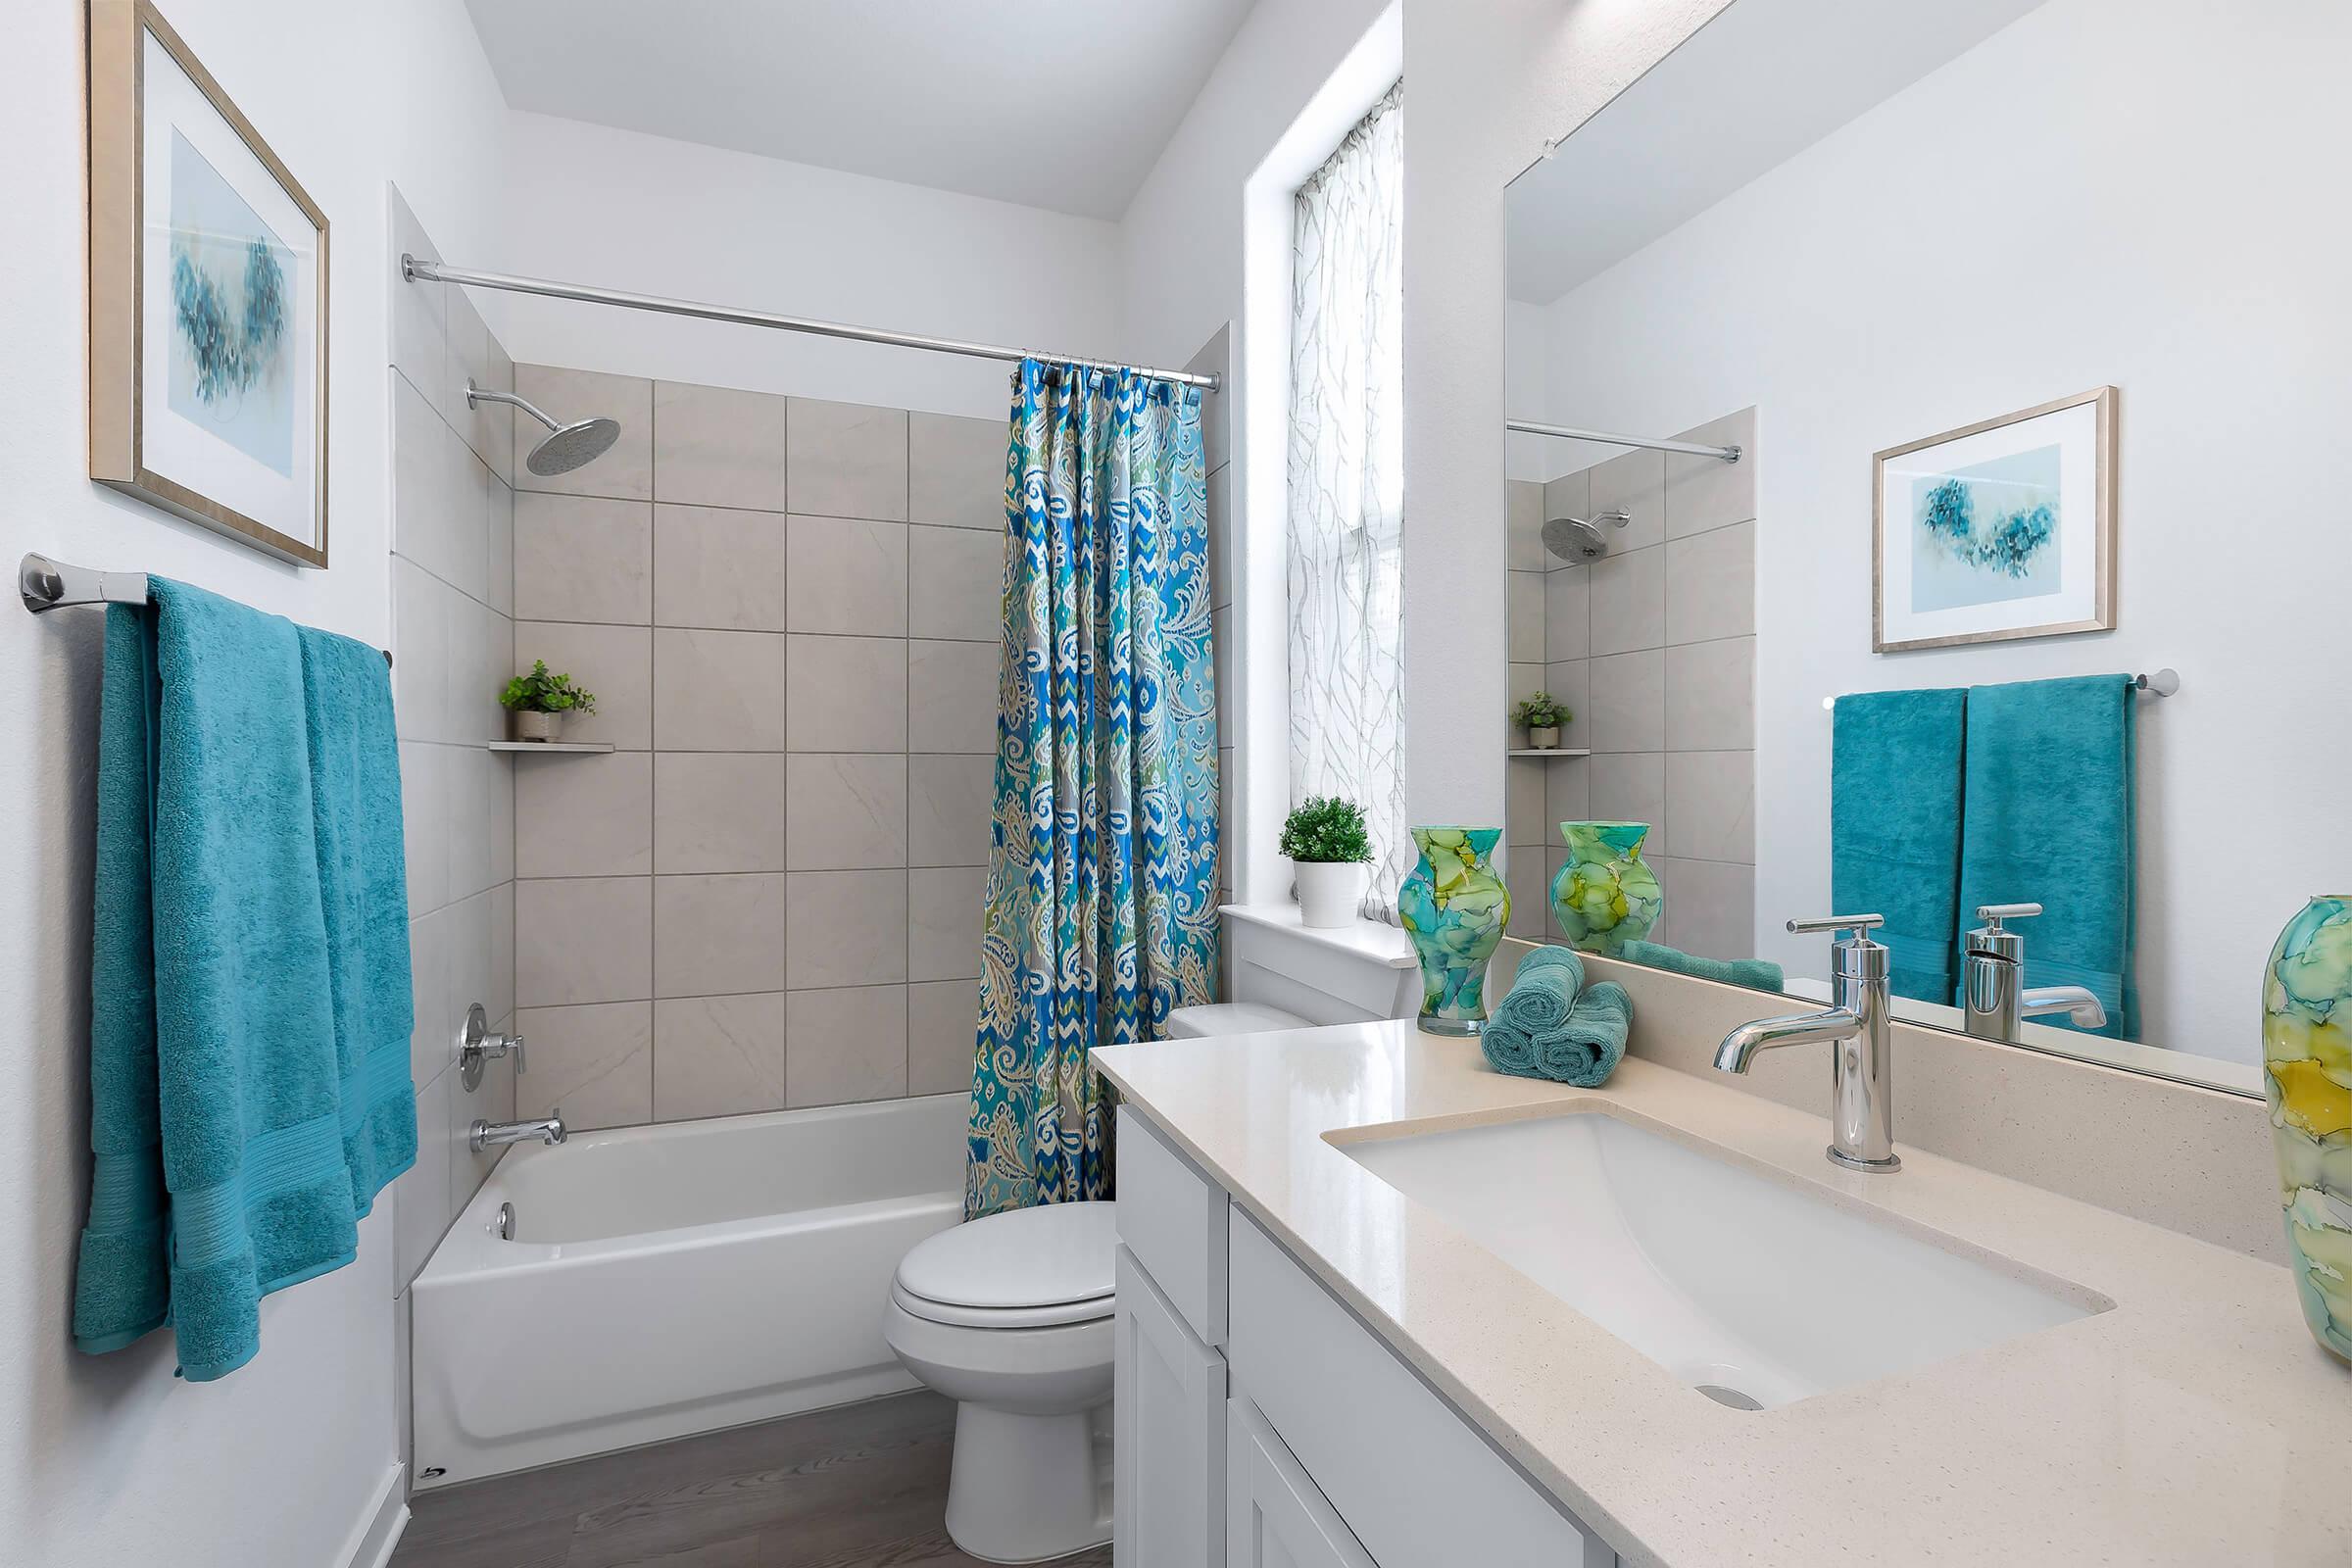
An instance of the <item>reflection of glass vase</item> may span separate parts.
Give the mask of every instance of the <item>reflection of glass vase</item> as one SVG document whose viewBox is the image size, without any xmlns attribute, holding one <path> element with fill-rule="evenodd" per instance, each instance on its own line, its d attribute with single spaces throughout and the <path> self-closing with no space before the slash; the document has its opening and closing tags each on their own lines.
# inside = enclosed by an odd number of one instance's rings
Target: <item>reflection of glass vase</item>
<svg viewBox="0 0 2352 1568">
<path fill-rule="evenodd" d="M 1502 834 L 1500 828 L 1415 827 L 1411 831 L 1421 858 L 1397 894 L 1400 918 L 1417 954 L 1425 993 L 1417 1023 L 1424 1032 L 1455 1036 L 1478 1035 L 1488 1018 L 1483 992 L 1488 964 L 1500 941 L 1510 908 L 1509 893 L 1490 858 Z"/>
<path fill-rule="evenodd" d="M 2352 1362 L 2352 895 L 2316 897 L 2284 928 L 2271 954 L 2264 981 L 2264 1082 L 2280 1174 L 2285 1230 L 2305 1320 L 2318 1343 L 2337 1356 Z"/>
<path fill-rule="evenodd" d="M 1645 939 L 1663 912 L 1663 890 L 1652 868 L 1641 857 L 1649 825 L 1636 822 L 1560 822 L 1559 826 L 1570 855 L 1551 884 L 1551 910 L 1572 948 L 1615 956 L 1625 942 Z"/>
</svg>

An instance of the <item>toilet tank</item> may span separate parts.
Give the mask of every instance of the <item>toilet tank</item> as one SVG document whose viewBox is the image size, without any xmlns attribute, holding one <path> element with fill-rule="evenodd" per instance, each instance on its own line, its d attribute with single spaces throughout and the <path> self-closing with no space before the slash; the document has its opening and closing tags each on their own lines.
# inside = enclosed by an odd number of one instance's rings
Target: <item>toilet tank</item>
<svg viewBox="0 0 2352 1568">
<path fill-rule="evenodd" d="M 1297 905 L 1232 905 L 1221 906 L 1229 999 L 1279 1007 L 1318 1025 L 1412 1016 L 1420 1007 L 1420 981 L 1409 940 L 1401 929 L 1365 922 L 1335 929 L 1304 928 Z"/>
</svg>

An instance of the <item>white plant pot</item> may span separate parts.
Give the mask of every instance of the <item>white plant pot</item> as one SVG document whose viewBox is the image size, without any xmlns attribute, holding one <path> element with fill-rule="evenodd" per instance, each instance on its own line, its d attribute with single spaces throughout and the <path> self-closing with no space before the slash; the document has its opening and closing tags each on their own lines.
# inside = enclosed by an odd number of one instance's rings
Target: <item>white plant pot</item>
<svg viewBox="0 0 2352 1568">
<path fill-rule="evenodd" d="M 1558 726 L 1546 726 L 1543 727 L 1530 727 L 1528 731 L 1530 748 L 1538 750 L 1552 750 L 1558 748 L 1560 740 L 1560 730 Z"/>
<path fill-rule="evenodd" d="M 522 710 L 512 711 L 514 737 L 517 741 L 554 742 L 560 739 L 564 715 L 560 713 Z"/>
<path fill-rule="evenodd" d="M 1296 885 L 1303 925 L 1312 928 L 1332 928 L 1348 926 L 1356 920 L 1364 884 L 1365 868 L 1361 862 L 1294 862 Z"/>
</svg>

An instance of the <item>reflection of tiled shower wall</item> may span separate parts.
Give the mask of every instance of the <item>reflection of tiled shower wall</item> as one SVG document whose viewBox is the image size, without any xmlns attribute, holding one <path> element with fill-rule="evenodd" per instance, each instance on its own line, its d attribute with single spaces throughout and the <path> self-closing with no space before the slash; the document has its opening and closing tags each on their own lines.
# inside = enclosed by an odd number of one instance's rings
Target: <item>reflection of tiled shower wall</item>
<svg viewBox="0 0 2352 1568">
<path fill-rule="evenodd" d="M 1710 956 L 1747 956 L 1753 952 L 1755 445 L 1752 409 L 1683 433 L 1677 439 L 1743 447 L 1740 464 L 1637 450 L 1541 485 L 1510 484 L 1510 700 L 1544 688 L 1574 710 L 1561 746 L 1591 751 L 1591 757 L 1510 760 L 1506 791 L 1514 935 L 1557 938 L 1546 890 L 1565 856 L 1554 823 L 1569 819 L 1638 820 L 1653 824 L 1645 852 L 1666 889 L 1666 913 L 1653 938 Z M 1590 567 L 1565 564 L 1545 553 L 1539 532 L 1546 516 L 1591 517 L 1616 508 L 1632 514 L 1628 527 L 1606 529 L 1610 554 Z"/>
<path fill-rule="evenodd" d="M 464 1091 L 455 1065 L 457 1043 L 467 1004 L 481 1002 L 494 1028 L 505 1029 L 514 1014 L 514 801 L 511 763 L 483 746 L 504 736 L 504 718 L 495 699 L 511 655 L 512 438 L 506 409 L 466 409 L 466 379 L 500 389 L 512 386 L 512 366 L 461 289 L 398 281 L 392 287 L 393 676 L 403 787 L 416 1019 L 411 1063 L 418 1100 L 418 1155 L 397 1186 L 397 1279 L 404 1288 L 490 1167 L 466 1149 L 464 1130 L 474 1117 L 504 1119 L 514 1112 L 512 1060 L 492 1064 L 474 1093 Z M 392 254 L 438 255 L 397 193 L 392 194 Z"/>
<path fill-rule="evenodd" d="M 612 755 L 521 757 L 516 763 L 516 991 L 531 1065 L 519 1085 L 519 1110 L 592 1127 L 960 1090 L 968 1086 L 993 778 L 1004 443 L 1003 422 L 521 366 L 516 388 L 562 417 L 615 416 L 623 434 L 612 451 L 568 474 L 542 479 L 516 465 L 514 665 L 543 659 L 595 693 L 598 711 L 566 726 L 565 739 L 612 742 Z"/>
</svg>

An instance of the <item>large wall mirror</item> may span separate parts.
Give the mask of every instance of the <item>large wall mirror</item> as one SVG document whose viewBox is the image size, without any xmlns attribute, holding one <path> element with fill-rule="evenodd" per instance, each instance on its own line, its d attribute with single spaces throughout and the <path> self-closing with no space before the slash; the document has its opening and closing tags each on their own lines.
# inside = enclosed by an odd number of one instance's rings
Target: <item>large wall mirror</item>
<svg viewBox="0 0 2352 1568">
<path fill-rule="evenodd" d="M 2307 897 L 2352 886 L 2352 702 L 2346 688 L 2352 509 L 2330 467 L 2352 433 L 2351 202 L 2333 198 L 2352 137 L 2352 15 L 2332 0 L 1967 0 L 1861 8 L 1834 0 L 1738 0 L 1522 175 L 1508 191 L 1509 690 L 1514 704 L 1543 691 L 1568 710 L 1556 725 L 1514 723 L 1506 814 L 1516 935 L 1597 946 L 1812 1002 L 1826 997 L 1827 939 L 1786 933 L 1789 918 L 1883 912 L 1902 1013 L 1919 1021 L 2255 1095 L 2265 955 Z"/>
</svg>

